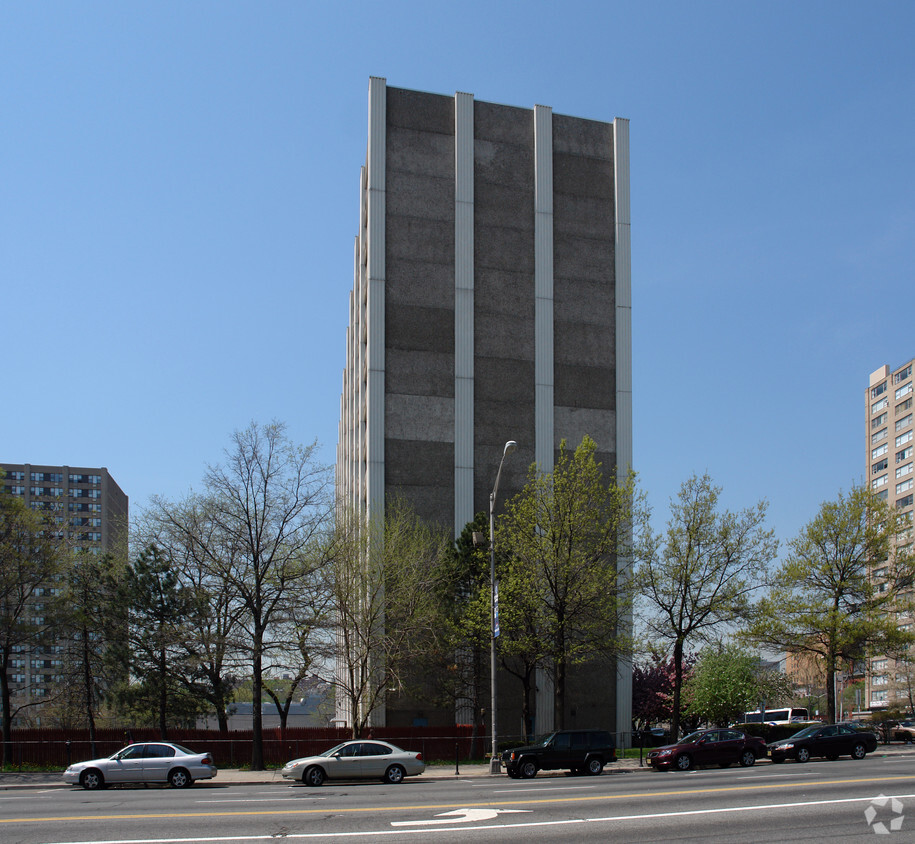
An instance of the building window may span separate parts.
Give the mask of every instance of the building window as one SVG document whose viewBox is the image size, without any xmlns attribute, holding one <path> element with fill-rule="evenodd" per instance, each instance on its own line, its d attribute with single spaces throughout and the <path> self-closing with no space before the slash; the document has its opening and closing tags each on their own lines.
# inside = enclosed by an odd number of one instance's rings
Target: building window
<svg viewBox="0 0 915 844">
<path fill-rule="evenodd" d="M 895 445 L 898 447 L 909 441 L 913 440 L 913 431 L 910 430 L 896 437 L 895 441 Z"/>
<path fill-rule="evenodd" d="M 876 686 L 888 685 L 888 674 L 879 674 L 872 677 L 872 685 Z"/>
<path fill-rule="evenodd" d="M 895 462 L 898 463 L 910 458 L 913 452 L 913 448 L 914 447 L 910 446 L 905 449 L 896 453 Z"/>
<path fill-rule="evenodd" d="M 31 482 L 36 483 L 41 483 L 45 481 L 45 474 L 38 472 L 30 472 L 30 478 Z"/>
<path fill-rule="evenodd" d="M 895 392 L 895 399 L 898 400 L 904 396 L 912 392 L 913 386 L 911 382 L 910 382 L 898 388 Z"/>
<path fill-rule="evenodd" d="M 913 504 L 913 501 L 915 501 L 915 495 L 909 494 L 903 498 L 897 499 L 895 505 L 897 509 L 902 509 Z"/>
<path fill-rule="evenodd" d="M 886 702 L 888 698 L 888 690 L 876 690 L 871 692 L 871 700 L 872 704 L 881 704 Z"/>
<path fill-rule="evenodd" d="M 70 488 L 68 492 L 70 497 L 75 498 L 85 497 L 87 491 L 83 489 L 75 488 Z"/>
<path fill-rule="evenodd" d="M 881 395 L 887 390 L 887 382 L 884 381 L 880 384 L 872 388 L 871 389 L 871 398 L 874 399 L 878 398 Z"/>
<path fill-rule="evenodd" d="M 888 475 L 884 475 L 872 481 L 872 489 L 878 489 L 883 486 L 887 484 L 888 480 Z"/>
<path fill-rule="evenodd" d="M 26 489 L 24 486 L 15 485 L 8 487 L 9 493 L 13 495 L 24 496 Z"/>
<path fill-rule="evenodd" d="M 884 458 L 884 459 L 872 465 L 872 474 L 877 474 L 882 471 L 888 467 L 888 459 Z"/>
<path fill-rule="evenodd" d="M 909 463 L 905 465 L 896 469 L 896 479 L 900 478 L 912 473 L 913 469 L 913 463 Z"/>
<path fill-rule="evenodd" d="M 903 412 L 904 412 L 913 406 L 913 398 L 911 397 L 895 407 L 894 415 L 898 415 Z"/>
<path fill-rule="evenodd" d="M 875 413 L 888 406 L 889 402 L 888 398 L 885 397 L 872 404 L 871 409 L 871 414 Z"/>
<path fill-rule="evenodd" d="M 907 427 L 911 427 L 913 416 L 911 413 L 899 420 L 895 424 L 895 429 L 897 432 Z"/>
<path fill-rule="evenodd" d="M 886 422 L 888 416 L 887 412 L 883 412 L 876 418 L 872 419 L 871 424 L 871 430 L 878 428 Z"/>
<path fill-rule="evenodd" d="M 885 658 L 878 659 L 874 659 L 872 662 L 872 671 L 885 671 L 888 667 L 888 660 Z"/>
<path fill-rule="evenodd" d="M 88 475 L 88 483 L 96 485 L 101 485 L 101 475 Z"/>
<path fill-rule="evenodd" d="M 912 364 L 908 364 L 904 369 L 902 369 L 893 375 L 893 383 L 896 384 L 904 380 L 909 377 L 912 373 Z"/>
<path fill-rule="evenodd" d="M 94 499 L 100 499 L 102 494 L 101 489 L 91 489 L 86 491 L 89 498 Z"/>
<path fill-rule="evenodd" d="M 888 429 L 885 428 L 875 433 L 871 436 L 871 440 L 872 446 L 876 444 L 887 437 Z M 73 491 L 71 489 L 71 494 Z"/>
<path fill-rule="evenodd" d="M 898 495 L 901 493 L 913 488 L 915 485 L 915 480 L 909 479 L 896 485 L 896 494 Z"/>
<path fill-rule="evenodd" d="M 11 471 L 6 473 L 6 479 L 14 481 L 21 482 L 25 480 L 25 472 L 21 471 Z"/>
<path fill-rule="evenodd" d="M 873 449 L 871 455 L 871 459 L 874 460 L 883 455 L 887 453 L 888 449 L 888 444 L 884 444 Z"/>
</svg>

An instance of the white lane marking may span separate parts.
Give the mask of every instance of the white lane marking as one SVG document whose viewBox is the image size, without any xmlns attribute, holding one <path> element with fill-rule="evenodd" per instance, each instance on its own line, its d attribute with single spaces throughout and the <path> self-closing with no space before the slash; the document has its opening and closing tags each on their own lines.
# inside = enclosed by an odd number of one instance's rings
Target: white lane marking
<svg viewBox="0 0 915 844">
<path fill-rule="evenodd" d="M 391 826 L 396 827 L 419 826 L 453 823 L 466 823 L 493 820 L 501 814 L 512 813 L 528 813 L 532 810 L 495 809 L 477 808 L 462 808 L 438 814 L 434 819 L 410 821 L 392 822 Z"/>
</svg>

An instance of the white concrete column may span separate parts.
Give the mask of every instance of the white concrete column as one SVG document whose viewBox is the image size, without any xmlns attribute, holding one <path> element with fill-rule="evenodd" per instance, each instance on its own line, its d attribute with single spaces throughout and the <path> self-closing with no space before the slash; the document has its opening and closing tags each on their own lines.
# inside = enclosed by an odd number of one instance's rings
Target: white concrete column
<svg viewBox="0 0 915 844">
<path fill-rule="evenodd" d="M 474 104 L 472 95 L 458 92 L 455 96 L 455 327 L 455 381 L 454 458 L 455 462 L 454 517 L 454 536 L 458 537 L 466 524 L 473 519 L 474 453 L 474 196 Z"/>
</svg>

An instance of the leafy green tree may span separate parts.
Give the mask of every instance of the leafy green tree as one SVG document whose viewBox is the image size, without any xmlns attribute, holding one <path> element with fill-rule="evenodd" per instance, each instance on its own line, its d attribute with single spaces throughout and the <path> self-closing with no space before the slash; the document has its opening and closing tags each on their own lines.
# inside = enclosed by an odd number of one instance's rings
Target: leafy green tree
<svg viewBox="0 0 915 844">
<path fill-rule="evenodd" d="M 121 699 L 135 712 L 146 710 L 154 712 L 161 738 L 167 738 L 169 721 L 188 719 L 189 711 L 197 712 L 198 707 L 190 703 L 177 679 L 180 672 L 175 666 L 183 656 L 181 642 L 188 636 L 187 620 L 193 609 L 194 595 L 182 586 L 171 562 L 157 546 L 150 546 L 140 553 L 128 570 L 130 667 L 135 682 L 125 689 Z"/>
<path fill-rule="evenodd" d="M 334 666 L 334 674 L 326 678 L 335 688 L 338 706 L 352 725 L 352 736 L 357 737 L 371 724 L 373 715 L 389 693 L 409 694 L 422 684 L 418 672 L 440 633 L 438 600 L 451 573 L 449 541 L 445 532 L 424 523 L 403 500 L 388 499 L 382 521 L 367 522 L 354 513 L 339 513 L 334 536 L 327 553 L 331 564 L 324 570 L 333 621 L 326 638 L 325 664 Z"/>
<path fill-rule="evenodd" d="M 700 651 L 697 661 L 684 685 L 684 696 L 687 701 L 686 713 L 716 726 L 724 726 L 742 719 L 744 713 L 755 709 L 760 700 L 775 702 L 788 700 L 792 695 L 791 685 L 784 673 L 765 667 L 758 657 L 736 643 L 724 643 L 705 647 Z"/>
<path fill-rule="evenodd" d="M 70 716 L 75 722 L 88 727 L 92 753 L 96 755 L 96 721 L 98 712 L 114 688 L 126 681 L 126 668 L 129 657 L 126 644 L 128 628 L 128 594 L 124 561 L 109 553 L 98 555 L 78 548 L 67 560 L 61 603 L 59 641 L 63 650 L 64 680 L 60 690 L 70 707 Z"/>
<path fill-rule="evenodd" d="M 825 670 L 828 717 L 832 720 L 836 718 L 835 677 L 842 666 L 875 654 L 898 651 L 914 640 L 912 634 L 901 627 L 897 618 L 912 611 L 913 558 L 902 550 L 911 523 L 895 509 L 871 493 L 867 487 L 858 486 L 821 505 L 819 512 L 789 544 L 789 555 L 775 574 L 768 596 L 760 603 L 747 633 L 748 640 L 821 660 Z"/>
<path fill-rule="evenodd" d="M 507 503 L 505 513 L 499 518 L 497 547 L 505 550 L 505 557 L 498 562 L 502 659 L 520 664 L 522 676 L 535 666 L 543 667 L 554 684 L 554 726 L 563 728 L 567 712 L 567 679 L 570 666 L 586 663 L 612 665 L 614 657 L 631 649 L 631 642 L 620 624 L 631 605 L 626 580 L 618 575 L 617 563 L 629 550 L 624 545 L 633 516 L 634 476 L 621 486 L 607 478 L 595 456 L 596 444 L 587 435 L 572 453 L 562 440 L 554 470 L 545 474 L 532 465 L 524 489 Z M 529 686 L 522 682 L 526 699 Z"/>
<path fill-rule="evenodd" d="M 24 702 L 14 707 L 10 675 L 13 658 L 26 658 L 28 654 L 57 623 L 54 613 L 54 604 L 50 592 L 58 582 L 62 563 L 62 551 L 57 528 L 49 517 L 29 509 L 21 499 L 6 492 L 6 487 L 0 484 L 0 715 L 2 722 L 4 762 L 10 759 L 13 718 L 18 711 L 37 702 Z"/>
<path fill-rule="evenodd" d="M 647 607 L 645 625 L 648 635 L 653 641 L 665 643 L 670 649 L 675 669 L 672 706 L 672 733 L 678 733 L 684 675 L 684 659 L 688 647 L 713 640 L 717 631 L 748 615 L 753 594 L 764 585 L 768 566 L 778 550 L 773 531 L 764 528 L 767 506 L 764 501 L 737 513 L 719 509 L 720 487 L 715 486 L 708 475 L 691 477 L 682 484 L 676 500 L 671 502 L 671 513 L 664 538 L 647 529 L 639 554 L 641 561 L 635 578 Z"/>
</svg>

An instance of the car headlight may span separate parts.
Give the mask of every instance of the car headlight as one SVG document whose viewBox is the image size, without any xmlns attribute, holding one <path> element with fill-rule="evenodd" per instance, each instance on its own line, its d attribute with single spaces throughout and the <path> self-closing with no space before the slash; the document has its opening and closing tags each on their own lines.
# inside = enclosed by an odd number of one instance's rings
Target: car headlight
<svg viewBox="0 0 915 844">
<path fill-rule="evenodd" d="M 789 749 L 793 749 L 795 744 L 791 743 L 787 743 L 789 744 L 782 745 L 781 749 L 787 750 Z"/>
<path fill-rule="evenodd" d="M 668 756 L 672 754 L 672 750 L 661 750 L 657 753 L 658 757 Z"/>
</svg>

